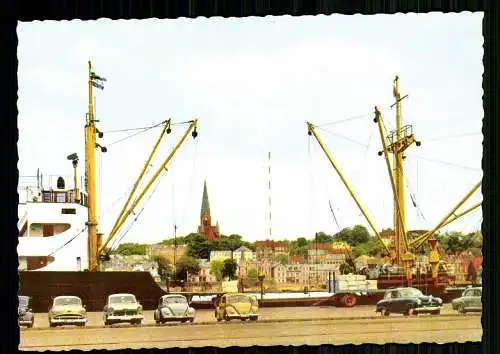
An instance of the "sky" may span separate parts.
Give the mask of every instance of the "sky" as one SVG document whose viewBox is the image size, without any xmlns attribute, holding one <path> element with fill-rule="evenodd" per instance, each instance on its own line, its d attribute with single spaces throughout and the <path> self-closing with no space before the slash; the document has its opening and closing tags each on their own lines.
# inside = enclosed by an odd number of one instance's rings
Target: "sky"
<svg viewBox="0 0 500 354">
<path fill-rule="evenodd" d="M 91 60 L 95 72 L 107 79 L 104 90 L 95 90 L 97 127 L 105 136 L 98 143 L 109 148 L 105 154 L 97 152 L 100 231 L 107 236 L 160 131 L 159 127 L 120 141 L 136 131 L 115 131 L 150 126 L 171 118 L 174 123 L 198 118 L 198 139 L 188 138 L 135 211 L 138 219 L 130 218 L 112 244 L 120 242 L 154 242 L 173 237 L 176 224 L 178 237 L 198 230 L 203 184 L 207 181 L 213 224 L 218 220 L 222 234 L 240 234 L 247 240 L 312 238 L 317 230 L 332 234 L 342 228 L 367 223 L 314 138 L 308 137 L 306 122 L 310 120 L 378 229 L 391 227 L 393 216 L 391 188 L 384 159 L 377 155 L 382 143 L 373 119 L 374 106 L 378 104 L 388 131 L 395 128 L 392 89 L 394 77 L 399 75 L 401 94 L 409 96 L 402 102 L 402 124 L 411 124 L 420 148 L 413 145 L 407 150 L 405 164 L 407 222 L 410 229 L 432 228 L 481 179 L 482 137 L 482 13 L 440 14 L 420 14 L 243 18 L 239 19 L 212 18 L 161 20 L 38 21 L 18 24 L 19 94 L 19 170 L 21 176 L 43 174 L 45 184 L 58 175 L 68 176 L 71 185 L 72 168 L 66 156 L 76 151 L 81 159 L 79 171 L 83 175 L 85 113 L 87 109 L 87 60 Z M 161 144 L 151 163 L 146 183 L 188 126 L 177 124 Z M 477 210 L 444 230 L 473 231 L 480 228 L 482 210 Z M 481 200 L 480 189 L 463 207 Z"/>
</svg>

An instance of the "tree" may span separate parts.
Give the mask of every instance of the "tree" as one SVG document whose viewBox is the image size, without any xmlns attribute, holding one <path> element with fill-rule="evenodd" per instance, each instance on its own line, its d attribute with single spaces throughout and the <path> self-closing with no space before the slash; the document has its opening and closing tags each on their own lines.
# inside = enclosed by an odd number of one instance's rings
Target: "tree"
<svg viewBox="0 0 500 354">
<path fill-rule="evenodd" d="M 175 237 L 177 238 L 172 238 L 161 241 L 159 244 L 164 245 L 173 245 L 177 244 L 178 245 L 182 245 L 186 244 L 186 240 L 185 237 Z"/>
<path fill-rule="evenodd" d="M 365 226 L 359 225 L 355 225 L 353 229 L 351 231 L 350 239 L 351 243 L 349 243 L 353 246 L 355 246 L 362 243 L 366 243 L 370 239 L 370 235 L 368 231 Z"/>
<path fill-rule="evenodd" d="M 229 280 L 234 280 L 236 277 L 237 264 L 235 260 L 231 258 L 223 260 L 223 266 L 221 272 L 222 278 L 229 278 Z"/>
<path fill-rule="evenodd" d="M 345 261 L 345 262 L 340 265 L 339 270 L 341 274 L 351 274 L 349 273 L 355 274 L 356 272 L 356 268 L 353 260 L 351 257 L 347 257 Z"/>
<path fill-rule="evenodd" d="M 256 281 L 258 278 L 258 273 L 257 269 L 253 268 L 250 268 L 247 272 L 247 276 L 246 276 L 248 280 L 252 281 Z"/>
<path fill-rule="evenodd" d="M 222 279 L 222 275 L 223 261 L 219 260 L 214 260 L 210 262 L 210 274 L 214 275 L 216 277 L 217 281 L 221 281 Z"/>
<path fill-rule="evenodd" d="M 113 253 L 118 254 L 125 256 L 132 255 L 146 255 L 147 246 L 149 246 L 146 244 L 134 243 L 121 243 L 113 252 Z"/>
<path fill-rule="evenodd" d="M 158 273 L 162 282 L 166 282 L 167 278 L 171 278 L 173 275 L 173 267 L 169 260 L 166 258 L 162 256 L 154 256 L 153 255 L 152 260 L 157 262 L 158 264 Z"/>
<path fill-rule="evenodd" d="M 383 247 L 381 243 L 376 236 L 371 236 L 366 242 L 358 244 L 359 245 L 354 246 L 352 252 L 352 256 L 354 259 L 362 255 L 377 256 L 381 256 L 384 252 Z"/>
<path fill-rule="evenodd" d="M 370 235 L 367 229 L 362 225 L 356 225 L 352 228 L 345 228 L 333 236 L 334 241 L 346 242 L 352 246 L 355 246 L 366 242 L 370 239 Z"/>
<path fill-rule="evenodd" d="M 189 256 L 183 256 L 177 261 L 176 265 L 175 276 L 176 280 L 182 280 L 187 281 L 187 275 L 189 274 L 193 275 L 199 273 L 200 269 L 197 259 Z"/>
<path fill-rule="evenodd" d="M 280 264 L 283 265 L 289 264 L 288 263 L 288 256 L 285 254 L 276 254 L 274 257 L 275 261 Z"/>
<path fill-rule="evenodd" d="M 329 243 L 333 241 L 333 237 L 323 232 L 317 232 L 313 241 L 319 243 Z"/>
<path fill-rule="evenodd" d="M 198 259 L 207 259 L 210 257 L 210 253 L 213 249 L 212 245 L 202 234 L 193 233 L 186 236 L 187 254 L 191 257 Z"/>
</svg>

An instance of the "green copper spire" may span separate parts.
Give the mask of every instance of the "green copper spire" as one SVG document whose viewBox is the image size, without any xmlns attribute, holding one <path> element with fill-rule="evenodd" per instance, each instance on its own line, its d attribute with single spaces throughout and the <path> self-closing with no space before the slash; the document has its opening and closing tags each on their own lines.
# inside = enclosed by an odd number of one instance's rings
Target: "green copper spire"
<svg viewBox="0 0 500 354">
<path fill-rule="evenodd" d="M 202 216 L 205 212 L 206 213 L 210 215 L 210 208 L 208 195 L 207 188 L 206 180 L 205 179 L 204 186 L 202 201 L 201 210 L 201 214 Z"/>
</svg>

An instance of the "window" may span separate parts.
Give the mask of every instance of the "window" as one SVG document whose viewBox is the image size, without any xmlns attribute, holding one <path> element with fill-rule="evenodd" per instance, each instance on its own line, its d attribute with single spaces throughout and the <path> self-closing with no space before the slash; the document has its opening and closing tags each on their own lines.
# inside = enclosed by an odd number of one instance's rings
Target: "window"
<svg viewBox="0 0 500 354">
<path fill-rule="evenodd" d="M 58 203 L 62 203 L 66 202 L 66 195 L 63 191 L 62 193 L 57 193 L 56 196 L 56 202 Z"/>
</svg>

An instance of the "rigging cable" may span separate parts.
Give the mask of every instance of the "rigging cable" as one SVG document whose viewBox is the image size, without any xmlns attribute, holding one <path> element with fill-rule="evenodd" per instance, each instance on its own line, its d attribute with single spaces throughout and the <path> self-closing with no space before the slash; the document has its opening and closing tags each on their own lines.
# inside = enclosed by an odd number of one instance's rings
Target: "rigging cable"
<svg viewBox="0 0 500 354">
<path fill-rule="evenodd" d="M 115 240 L 109 248 L 111 249 L 123 239 L 126 235 L 132 228 L 144 210 L 146 205 L 150 200 L 154 194 L 154 193 L 160 184 L 161 180 L 161 179 L 165 174 L 163 173 L 158 179 L 157 183 L 156 184 L 145 203 L 143 205 L 140 211 L 136 214 L 132 212 L 135 216 L 135 217 L 131 223 L 129 224 L 128 228 L 119 238 L 115 239 Z"/>
<path fill-rule="evenodd" d="M 68 245 L 69 244 L 80 235 L 88 228 L 86 227 L 83 228 L 83 229 L 76 234 L 70 239 L 61 246 L 56 249 L 49 254 L 48 256 L 51 256 Z"/>
<path fill-rule="evenodd" d="M 436 159 L 429 158 L 416 155 L 407 155 L 407 157 L 423 160 L 424 160 L 440 164 L 469 170 L 476 171 L 481 171 L 483 170 L 479 169 L 468 166 L 461 165 L 444 161 Z"/>
<path fill-rule="evenodd" d="M 196 164 L 198 152 L 198 139 L 195 139 L 194 142 L 195 144 L 193 161 L 192 168 L 191 176 L 189 186 L 188 195 L 187 193 L 188 198 L 185 199 L 185 201 L 182 216 L 180 219 L 180 223 L 178 225 L 177 223 L 177 228 L 182 225 L 183 225 L 187 212 L 188 206 L 189 201 L 192 195 L 193 189 L 193 182 L 196 168 L 197 164 Z"/>
<path fill-rule="evenodd" d="M 436 138 L 429 139 L 422 141 L 425 143 L 437 141 L 452 139 L 469 136 L 473 136 L 482 135 L 482 133 L 477 133 L 471 132 L 473 133 L 467 133 L 459 134 L 444 136 Z"/>
<path fill-rule="evenodd" d="M 162 122 L 148 127 L 146 127 L 135 129 L 136 130 L 141 130 L 135 133 L 131 134 L 130 134 L 126 136 L 111 143 L 107 144 L 107 147 L 109 147 L 116 144 L 124 141 L 138 135 L 160 126 L 166 124 L 168 120 L 166 120 Z M 177 123 L 176 126 L 177 125 L 182 123 Z M 170 124 L 173 125 L 175 124 Z"/>
</svg>

